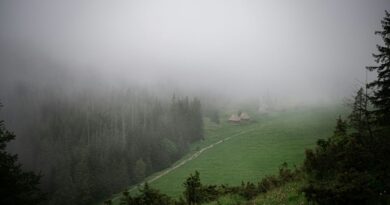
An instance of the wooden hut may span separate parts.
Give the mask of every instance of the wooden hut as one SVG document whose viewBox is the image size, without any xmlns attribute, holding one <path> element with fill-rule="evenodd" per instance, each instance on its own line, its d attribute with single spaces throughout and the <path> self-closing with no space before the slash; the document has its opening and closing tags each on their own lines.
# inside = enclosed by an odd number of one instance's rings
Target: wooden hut
<svg viewBox="0 0 390 205">
<path fill-rule="evenodd" d="M 249 121 L 251 119 L 249 115 L 247 113 L 243 112 L 242 112 L 240 116 L 240 119 L 245 121 Z"/>
<path fill-rule="evenodd" d="M 234 114 L 233 115 L 232 114 L 228 120 L 230 122 L 235 123 L 239 123 L 241 120 L 239 116 Z"/>
</svg>

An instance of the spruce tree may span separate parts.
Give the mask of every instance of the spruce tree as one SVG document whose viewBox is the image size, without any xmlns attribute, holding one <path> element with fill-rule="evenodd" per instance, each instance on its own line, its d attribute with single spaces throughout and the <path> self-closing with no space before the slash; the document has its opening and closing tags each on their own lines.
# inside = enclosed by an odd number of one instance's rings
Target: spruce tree
<svg viewBox="0 0 390 205">
<path fill-rule="evenodd" d="M 184 194 L 185 197 L 188 204 L 191 205 L 200 204 L 200 203 L 202 200 L 202 185 L 200 179 L 198 170 L 197 172 L 196 170 L 194 175 L 192 174 L 187 178 L 184 184 L 185 189 Z"/>
<path fill-rule="evenodd" d="M 367 94 L 367 90 L 360 88 L 356 94 L 354 98 L 354 103 L 350 106 L 352 107 L 352 111 L 350 115 L 348 116 L 349 120 L 349 126 L 354 129 L 357 133 L 362 134 L 368 134 L 369 137 L 372 138 L 372 133 L 371 126 L 372 122 L 371 117 L 372 119 L 371 114 L 368 108 L 369 106 L 369 102 Z"/>
<path fill-rule="evenodd" d="M 160 193 L 160 191 L 156 189 L 151 188 L 147 182 L 145 182 L 143 187 L 141 188 L 139 188 L 140 195 L 135 198 L 134 201 L 135 203 L 133 204 L 142 205 L 169 205 L 173 203 L 172 199 L 168 196 L 164 194 Z"/>
<path fill-rule="evenodd" d="M 376 64 L 378 65 L 366 67 L 370 71 L 377 71 L 377 79 L 372 82 L 367 86 L 372 89 L 373 89 L 374 93 L 371 100 L 376 108 L 374 112 L 377 117 L 379 124 L 386 126 L 390 125 L 390 13 L 387 11 L 385 11 L 385 17 L 381 22 L 383 30 L 374 32 L 376 35 L 380 35 L 385 45 L 377 45 L 378 53 L 372 55 L 374 56 Z"/>
</svg>

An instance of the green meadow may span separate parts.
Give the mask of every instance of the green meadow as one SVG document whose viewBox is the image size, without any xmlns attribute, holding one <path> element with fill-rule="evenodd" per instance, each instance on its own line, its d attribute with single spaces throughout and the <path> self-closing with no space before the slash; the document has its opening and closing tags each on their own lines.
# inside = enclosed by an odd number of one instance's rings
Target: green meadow
<svg viewBox="0 0 390 205">
<path fill-rule="evenodd" d="M 294 165 L 300 166 L 303 162 L 305 149 L 313 147 L 318 139 L 329 137 L 332 133 L 336 120 L 341 113 L 345 113 L 344 107 L 336 106 L 330 107 L 321 107 L 303 108 L 260 115 L 254 112 L 250 113 L 252 121 L 240 124 L 234 124 L 227 122 L 229 113 L 221 117 L 220 125 L 213 123 L 205 118 L 205 140 L 192 145 L 191 152 L 176 164 L 191 157 L 196 152 L 214 143 L 219 142 L 210 148 L 204 151 L 197 157 L 188 161 L 181 166 L 168 172 L 157 179 L 153 180 L 154 177 L 161 175 L 164 171 L 155 174 L 147 178 L 147 181 L 152 180 L 151 186 L 170 196 L 177 197 L 181 196 L 183 189 L 183 183 L 188 176 L 196 170 L 200 172 L 201 180 L 203 184 L 219 184 L 240 185 L 242 181 L 248 181 L 257 182 L 267 175 L 276 174 L 279 167 L 283 162 L 287 162 L 290 167 Z M 133 186 L 132 190 L 133 194 L 136 190 Z M 119 201 L 117 196 L 114 202 Z"/>
</svg>

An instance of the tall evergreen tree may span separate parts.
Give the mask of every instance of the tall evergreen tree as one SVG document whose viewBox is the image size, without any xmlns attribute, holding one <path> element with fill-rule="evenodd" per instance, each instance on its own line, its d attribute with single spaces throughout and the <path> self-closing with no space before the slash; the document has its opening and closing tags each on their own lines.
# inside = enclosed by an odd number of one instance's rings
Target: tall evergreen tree
<svg viewBox="0 0 390 205">
<path fill-rule="evenodd" d="M 135 204 L 140 205 L 168 205 L 172 204 L 172 202 L 171 198 L 164 194 L 161 194 L 159 190 L 151 188 L 147 182 L 146 182 L 142 188 L 139 188 L 140 195 L 133 200 L 135 200 Z"/>
<path fill-rule="evenodd" d="M 196 170 L 194 175 L 192 174 L 187 178 L 184 184 L 185 189 L 184 194 L 185 197 L 187 202 L 189 205 L 193 205 L 200 204 L 200 203 L 202 200 L 202 185 L 200 179 L 198 170 L 197 172 Z"/>
<path fill-rule="evenodd" d="M 348 116 L 349 118 L 349 125 L 359 133 L 363 134 L 364 133 L 368 133 L 368 134 L 372 139 L 372 135 L 371 124 L 372 124 L 371 115 L 368 108 L 369 104 L 368 96 L 367 95 L 364 91 L 366 91 L 362 88 L 360 88 L 354 98 L 354 103 L 350 106 L 352 107 L 352 111 L 350 115 Z"/>
<path fill-rule="evenodd" d="M 363 90 L 364 89 L 360 88 L 357 93 L 355 97 L 355 100 L 352 106 L 353 111 L 352 112 L 349 116 L 350 125 L 358 131 L 360 132 L 361 131 L 364 129 L 364 114 L 365 102 L 363 94 Z"/>
<path fill-rule="evenodd" d="M 39 204 L 45 199 L 45 195 L 42 193 L 38 187 L 40 180 L 41 176 L 36 174 L 32 172 L 27 172 L 23 171 L 21 165 L 17 161 L 19 156 L 10 154 L 6 151 L 7 143 L 14 139 L 15 139 L 15 135 L 6 129 L 3 121 L 0 121 L 0 204 L 14 205 L 19 204 Z M 1 103 L 0 106 L 1 109 Z"/>
<path fill-rule="evenodd" d="M 306 158 L 304 164 L 307 177 L 307 183 L 303 189 L 308 200 L 321 204 L 390 204 L 390 195 L 388 191 L 390 188 L 390 162 L 388 158 L 390 151 L 390 139 L 388 130 L 382 128 L 389 128 L 390 122 L 390 63 L 389 65 L 390 55 L 389 50 L 390 42 L 389 38 L 390 32 L 390 15 L 386 10 L 386 16 L 382 22 L 383 31 L 375 32 L 381 35 L 385 43 L 385 46 L 378 46 L 379 54 L 373 54 L 379 66 L 368 67 L 369 70 L 376 70 L 378 73 L 378 79 L 368 85 L 375 93 L 370 102 L 377 108 L 372 112 L 368 111 L 368 106 L 367 91 L 365 94 L 363 89 L 359 90 L 352 105 L 352 112 L 350 116 L 350 124 L 353 130 L 349 130 L 346 123 L 343 120 L 339 119 L 333 136 L 325 140 L 319 140 L 315 149 L 306 151 Z M 376 123 L 372 124 L 370 121 L 370 113 L 376 114 Z M 375 132 L 374 135 L 371 130 L 371 123 Z"/>
<path fill-rule="evenodd" d="M 381 22 L 383 30 L 374 32 L 376 35 L 380 35 L 385 45 L 377 45 L 378 53 L 372 55 L 374 56 L 376 64 L 378 65 L 366 67 L 370 71 L 377 71 L 377 79 L 370 83 L 368 87 L 374 89 L 374 95 L 372 98 L 373 103 L 377 109 L 374 111 L 380 124 L 385 126 L 390 125 L 390 13 L 387 11 L 385 11 L 385 17 Z"/>
</svg>

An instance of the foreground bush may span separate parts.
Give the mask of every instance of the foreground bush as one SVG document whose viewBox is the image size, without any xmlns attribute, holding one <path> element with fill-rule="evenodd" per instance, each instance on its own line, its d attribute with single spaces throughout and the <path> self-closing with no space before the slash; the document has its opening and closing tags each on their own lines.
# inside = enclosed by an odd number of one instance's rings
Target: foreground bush
<svg viewBox="0 0 390 205">
<path fill-rule="evenodd" d="M 120 205 L 182 205 L 186 204 L 191 205 L 201 204 L 216 201 L 221 198 L 228 195 L 237 196 L 241 199 L 249 200 L 254 198 L 259 194 L 264 193 L 290 182 L 301 178 L 301 171 L 298 169 L 289 169 L 285 162 L 279 169 L 279 174 L 268 176 L 262 179 L 257 185 L 251 182 L 242 182 L 241 186 L 215 185 L 202 185 L 199 172 L 195 171 L 195 173 L 190 175 L 183 184 L 185 189 L 183 193 L 183 198 L 176 200 L 166 195 L 161 193 L 157 190 L 150 187 L 146 182 L 142 188 L 139 188 L 139 194 L 132 197 L 128 191 L 124 191 L 120 200 Z M 113 203 L 109 200 L 105 202 L 106 205 L 110 205 Z"/>
</svg>

